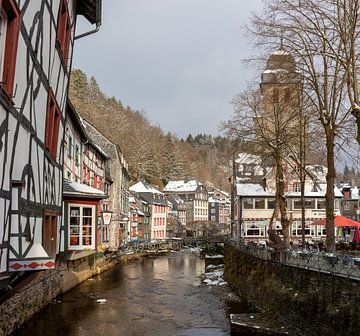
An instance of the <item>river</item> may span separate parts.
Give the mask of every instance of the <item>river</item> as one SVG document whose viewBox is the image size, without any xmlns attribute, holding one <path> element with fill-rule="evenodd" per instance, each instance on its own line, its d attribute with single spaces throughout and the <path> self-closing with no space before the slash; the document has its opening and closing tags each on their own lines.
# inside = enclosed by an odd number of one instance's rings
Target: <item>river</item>
<svg viewBox="0 0 360 336">
<path fill-rule="evenodd" d="M 86 281 L 67 293 L 58 297 L 56 302 L 50 304 L 13 335 L 20 336 L 28 336 L 30 331 L 37 335 L 92 336 L 98 335 L 111 336 L 140 336 L 144 335 L 166 336 L 170 335 L 185 336 L 207 336 L 230 335 L 230 327 L 226 311 L 225 298 L 227 294 L 226 289 L 202 284 L 200 277 L 204 272 L 205 266 L 204 260 L 195 254 L 182 251 L 159 257 L 148 257 L 132 263 L 117 266 L 102 274 Z"/>
</svg>

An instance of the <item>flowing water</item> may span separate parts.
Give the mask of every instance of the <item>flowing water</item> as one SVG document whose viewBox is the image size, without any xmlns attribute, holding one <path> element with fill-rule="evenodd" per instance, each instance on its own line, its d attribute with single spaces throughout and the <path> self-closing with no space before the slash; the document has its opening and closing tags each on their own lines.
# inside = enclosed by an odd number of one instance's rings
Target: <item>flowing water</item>
<svg viewBox="0 0 360 336">
<path fill-rule="evenodd" d="M 111 336 L 151 335 L 160 336 L 174 335 L 179 336 L 207 336 L 230 335 L 230 328 L 224 300 L 227 294 L 226 289 L 202 284 L 200 277 L 205 267 L 204 261 L 198 255 L 182 252 L 169 255 L 154 258 L 148 257 L 136 262 L 124 265 L 118 265 L 109 271 L 86 281 L 64 295 L 57 298 L 58 302 L 50 304 L 15 334 L 16 336 L 35 335 L 94 336 L 98 335 Z"/>
</svg>

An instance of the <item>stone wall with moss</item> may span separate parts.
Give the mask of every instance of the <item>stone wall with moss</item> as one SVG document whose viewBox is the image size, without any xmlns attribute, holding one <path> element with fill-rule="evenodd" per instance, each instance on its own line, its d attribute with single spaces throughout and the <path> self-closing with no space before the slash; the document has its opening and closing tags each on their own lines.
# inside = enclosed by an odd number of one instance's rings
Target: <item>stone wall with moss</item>
<svg viewBox="0 0 360 336">
<path fill-rule="evenodd" d="M 287 266 L 274 261 L 266 261 L 241 252 L 231 245 L 225 245 L 224 256 L 225 267 L 224 276 L 229 285 L 245 300 L 270 317 L 286 323 L 293 328 L 292 335 L 319 335 L 325 332 L 327 336 L 338 335 L 360 335 L 360 282 L 323 273 Z"/>
</svg>

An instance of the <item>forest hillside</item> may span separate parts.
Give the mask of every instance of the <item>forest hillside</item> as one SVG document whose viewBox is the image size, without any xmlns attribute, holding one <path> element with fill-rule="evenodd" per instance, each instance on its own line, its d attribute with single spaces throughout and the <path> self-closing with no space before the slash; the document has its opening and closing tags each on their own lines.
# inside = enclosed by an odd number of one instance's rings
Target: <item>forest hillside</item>
<svg viewBox="0 0 360 336">
<path fill-rule="evenodd" d="M 89 78 L 80 70 L 74 70 L 71 77 L 70 90 L 70 98 L 78 113 L 102 132 L 112 141 L 120 146 L 129 164 L 130 172 L 133 182 L 143 179 L 162 188 L 170 180 L 176 179 L 193 178 L 197 179 L 209 186 L 214 186 L 228 191 L 230 186 L 228 180 L 230 176 L 231 144 L 228 139 L 220 136 L 214 137 L 206 134 L 190 135 L 185 139 L 179 139 L 176 135 L 164 132 L 159 125 L 154 125 L 144 112 L 137 111 L 128 106 L 124 106 L 121 101 L 113 97 L 107 97 L 93 77 Z"/>
</svg>

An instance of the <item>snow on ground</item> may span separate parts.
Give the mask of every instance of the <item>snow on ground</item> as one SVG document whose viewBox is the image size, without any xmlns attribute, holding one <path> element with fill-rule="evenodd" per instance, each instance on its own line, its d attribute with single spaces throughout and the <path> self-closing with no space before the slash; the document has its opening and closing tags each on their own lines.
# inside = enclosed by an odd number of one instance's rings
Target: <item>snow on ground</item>
<svg viewBox="0 0 360 336">
<path fill-rule="evenodd" d="M 224 258 L 224 256 L 219 254 L 220 255 L 206 255 L 205 258 L 208 259 L 215 259 Z"/>
<path fill-rule="evenodd" d="M 223 278 L 224 268 L 224 264 L 219 264 L 221 265 L 209 265 L 206 267 L 206 271 L 202 276 L 202 282 L 208 285 L 213 286 L 223 286 L 227 285 L 227 283 Z"/>
</svg>

